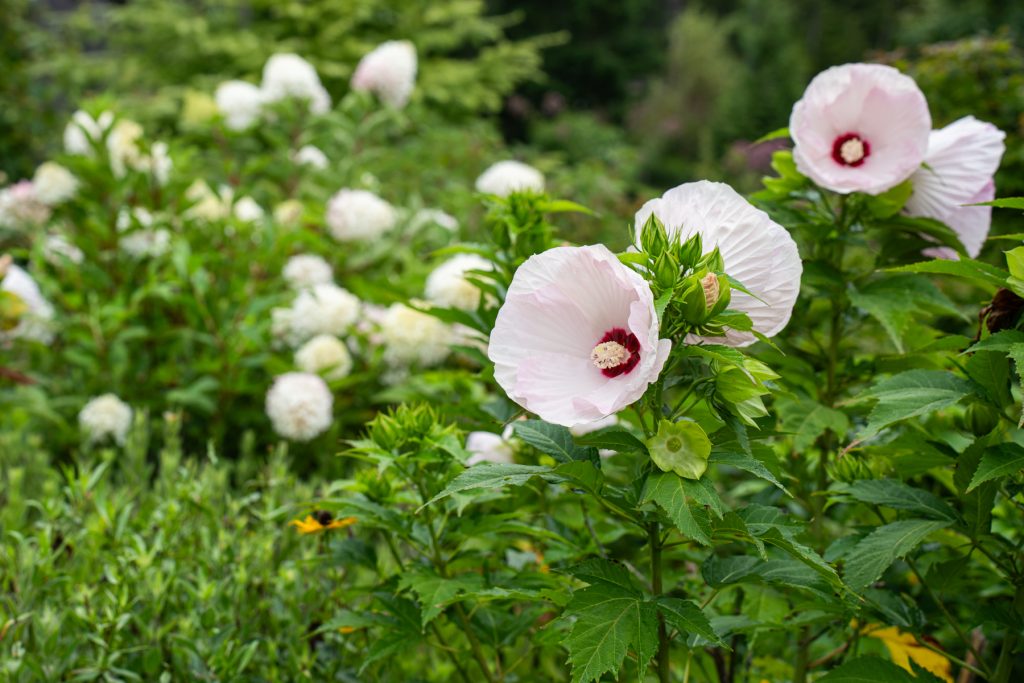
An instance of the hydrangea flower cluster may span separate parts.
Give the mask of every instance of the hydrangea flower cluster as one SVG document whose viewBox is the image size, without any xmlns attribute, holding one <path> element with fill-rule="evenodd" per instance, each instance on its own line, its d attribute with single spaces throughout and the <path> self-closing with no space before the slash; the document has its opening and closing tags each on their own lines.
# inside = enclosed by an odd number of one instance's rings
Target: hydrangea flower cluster
<svg viewBox="0 0 1024 683">
<path fill-rule="evenodd" d="M 119 445 L 123 445 L 131 426 L 133 414 L 131 407 L 114 394 L 109 393 L 91 399 L 81 410 L 78 417 L 81 428 L 90 443 L 97 443 L 105 439 L 110 438 Z"/>
</svg>

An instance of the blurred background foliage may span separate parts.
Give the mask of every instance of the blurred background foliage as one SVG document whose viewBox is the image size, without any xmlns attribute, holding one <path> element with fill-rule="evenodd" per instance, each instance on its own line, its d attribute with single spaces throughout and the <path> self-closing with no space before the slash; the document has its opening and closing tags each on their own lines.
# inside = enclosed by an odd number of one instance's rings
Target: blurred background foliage
<svg viewBox="0 0 1024 683">
<path fill-rule="evenodd" d="M 1008 157 L 999 179 L 1001 194 L 1024 192 L 1024 168 L 1016 138 L 1021 130 L 1024 5 L 996 0 L 916 0 L 899 4 L 881 0 L 729 0 L 703 3 L 678 0 L 431 0 L 305 0 L 133 0 L 122 2 L 51 0 L 0 0 L 0 169 L 12 178 L 26 176 L 51 153 L 69 113 L 85 98 L 102 93 L 115 94 L 121 108 L 159 135 L 179 127 L 188 103 L 226 78 L 258 79 L 261 66 L 273 52 L 293 51 L 312 61 L 335 100 L 344 95 L 357 58 L 384 39 L 411 39 L 419 49 L 421 77 L 415 96 L 434 117 L 422 126 L 484 118 L 466 133 L 489 147 L 497 129 L 518 154 L 534 161 L 584 204 L 589 199 L 604 214 L 635 204 L 651 190 L 699 177 L 727 180 L 748 191 L 766 170 L 773 145 L 753 146 L 749 142 L 787 123 L 789 109 L 813 74 L 830 65 L 864 59 L 888 61 L 914 74 L 927 94 L 938 125 L 971 111 L 1009 132 Z"/>
</svg>

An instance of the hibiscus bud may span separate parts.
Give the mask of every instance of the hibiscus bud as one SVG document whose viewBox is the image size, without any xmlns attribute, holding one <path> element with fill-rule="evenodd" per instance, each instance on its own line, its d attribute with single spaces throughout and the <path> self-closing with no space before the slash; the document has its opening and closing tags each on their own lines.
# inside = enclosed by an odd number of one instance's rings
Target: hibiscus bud
<svg viewBox="0 0 1024 683">
<path fill-rule="evenodd" d="M 700 281 L 703 289 L 706 308 L 709 310 L 713 308 L 718 301 L 720 292 L 718 276 L 713 273 L 708 273 Z"/>
<path fill-rule="evenodd" d="M 656 258 L 667 250 L 668 244 L 668 239 L 666 229 L 659 219 L 652 213 L 642 227 L 640 236 L 641 248 L 649 255 Z"/>
<path fill-rule="evenodd" d="M 673 289 L 679 277 L 680 269 L 679 264 L 670 253 L 664 252 L 657 257 L 654 266 L 654 270 L 655 280 L 662 289 L 667 290 Z"/>
</svg>

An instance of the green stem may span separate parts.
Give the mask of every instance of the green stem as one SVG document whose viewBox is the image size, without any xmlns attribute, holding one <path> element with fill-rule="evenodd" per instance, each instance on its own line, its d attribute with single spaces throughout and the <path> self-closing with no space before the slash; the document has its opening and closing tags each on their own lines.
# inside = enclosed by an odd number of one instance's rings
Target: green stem
<svg viewBox="0 0 1024 683">
<path fill-rule="evenodd" d="M 652 522 L 648 528 L 649 543 L 651 548 L 652 582 L 652 591 L 656 597 L 662 595 L 663 589 L 662 564 L 662 543 L 658 522 Z M 670 658 L 670 643 L 664 617 L 659 611 L 658 618 L 658 640 L 659 644 L 657 656 L 657 664 L 659 683 L 671 683 Z"/>
<path fill-rule="evenodd" d="M 1013 670 L 1013 655 L 1020 643 L 1020 636 L 1018 632 L 1008 630 L 1003 642 L 995 670 L 990 680 L 993 683 L 1009 683 Z M 1018 586 L 1014 600 L 1014 605 L 1019 611 L 1021 603 L 1024 599 L 1024 586 Z"/>
</svg>

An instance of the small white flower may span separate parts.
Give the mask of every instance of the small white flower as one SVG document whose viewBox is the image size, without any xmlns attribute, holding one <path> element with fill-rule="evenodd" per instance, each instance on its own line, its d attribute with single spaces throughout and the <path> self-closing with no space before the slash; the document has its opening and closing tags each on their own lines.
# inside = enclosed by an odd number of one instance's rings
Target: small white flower
<svg viewBox="0 0 1024 683">
<path fill-rule="evenodd" d="M 459 254 L 448 260 L 435 269 L 427 279 L 425 293 L 428 300 L 438 306 L 471 311 L 476 309 L 480 302 L 481 292 L 477 285 L 466 278 L 468 271 L 493 271 L 493 263 L 475 254 Z"/>
<path fill-rule="evenodd" d="M 296 152 L 293 158 L 296 163 L 302 165 L 307 165 L 317 169 L 326 169 L 329 163 L 327 156 L 318 147 L 311 145 L 305 145 Z"/>
<path fill-rule="evenodd" d="M 252 198 L 247 196 L 241 198 L 234 204 L 233 213 L 235 217 L 242 222 L 251 223 L 258 222 L 264 218 L 265 213 L 261 206 Z"/>
<path fill-rule="evenodd" d="M 98 442 L 108 437 L 112 437 L 117 444 L 123 445 L 132 422 L 133 410 L 115 394 L 109 393 L 91 399 L 82 409 L 78 416 L 80 426 L 90 443 Z"/>
<path fill-rule="evenodd" d="M 508 425 L 501 435 L 490 432 L 477 431 L 467 434 L 466 449 L 472 454 L 466 461 L 466 466 L 472 466 L 484 462 L 499 464 L 510 464 L 514 462 L 514 449 L 511 443 L 512 433 L 512 425 Z"/>
<path fill-rule="evenodd" d="M 171 235 L 167 229 L 142 229 L 135 231 L 120 239 L 119 246 L 125 253 L 134 258 L 159 257 L 167 253 L 170 247 Z"/>
<path fill-rule="evenodd" d="M 265 407 L 274 429 L 280 436 L 292 440 L 303 442 L 311 440 L 328 430 L 332 422 L 333 397 L 325 381 L 315 374 L 292 372 L 278 376 L 266 395 Z"/>
<path fill-rule="evenodd" d="M 476 188 L 478 192 L 504 197 L 515 192 L 544 192 L 545 182 L 542 173 L 531 166 L 515 160 L 506 160 L 495 163 L 479 176 L 476 182 Z"/>
<path fill-rule="evenodd" d="M 376 48 L 361 59 L 351 80 L 352 90 L 373 92 L 384 102 L 392 107 L 401 108 L 406 105 L 414 88 L 417 68 L 417 59 L 415 47 L 408 41 L 387 41 Z"/>
<path fill-rule="evenodd" d="M 296 346 L 315 336 L 322 334 L 343 336 L 359 317 L 360 305 L 359 299 L 346 290 L 332 283 L 323 283 L 301 291 L 289 309 L 273 309 L 272 314 L 272 328 L 274 335 L 290 346 Z"/>
<path fill-rule="evenodd" d="M 232 130 L 244 130 L 250 127 L 259 119 L 264 101 L 264 93 L 258 86 L 244 81 L 236 80 L 231 80 L 221 83 L 217 88 L 215 94 L 215 101 L 218 109 L 223 116 L 226 127 Z"/>
<path fill-rule="evenodd" d="M 145 158 L 138 146 L 144 132 L 141 125 L 134 121 L 126 119 L 121 119 L 114 125 L 107 138 L 107 145 L 112 171 L 116 177 L 123 177 L 127 169 L 142 170 L 146 164 Z"/>
<path fill-rule="evenodd" d="M 79 185 L 77 178 L 65 167 L 49 160 L 38 167 L 33 178 L 33 184 L 37 199 L 48 206 L 57 205 L 69 199 L 75 195 Z"/>
<path fill-rule="evenodd" d="M 290 257 L 283 270 L 283 276 L 290 286 L 296 289 L 305 289 L 321 284 L 333 282 L 333 269 L 327 261 L 318 255 L 308 254 L 301 254 Z"/>
<path fill-rule="evenodd" d="M 150 172 L 158 185 L 163 186 L 167 184 L 173 166 L 173 162 L 169 154 L 169 149 L 167 143 L 163 142 L 155 142 L 150 149 L 150 156 L 145 158 L 141 168 L 139 170 Z"/>
<path fill-rule="evenodd" d="M 295 354 L 295 363 L 302 371 L 315 374 L 322 374 L 326 379 L 333 381 L 345 378 L 351 371 L 354 362 L 348 349 L 336 336 L 322 334 L 314 337 L 305 343 Z"/>
<path fill-rule="evenodd" d="M 87 112 L 80 110 L 74 113 L 71 120 L 66 126 L 63 137 L 65 151 L 70 154 L 86 156 L 92 156 L 94 152 L 93 142 L 100 142 L 104 134 L 110 127 L 114 119 L 113 113 L 108 111 L 102 112 L 97 119 L 93 119 Z"/>
<path fill-rule="evenodd" d="M 458 231 L 459 224 L 457 219 L 453 216 L 439 209 L 421 209 L 415 213 L 411 221 L 411 226 L 415 231 L 427 225 L 434 224 L 439 226 L 451 232 Z"/>
<path fill-rule="evenodd" d="M 275 102 L 290 97 L 294 97 L 308 100 L 311 112 L 318 114 L 326 113 L 330 108 L 330 96 L 322 85 L 314 67 L 309 62 L 294 54 L 282 53 L 274 55 L 265 63 L 261 88 L 265 102 Z"/>
<path fill-rule="evenodd" d="M 135 207 L 130 209 L 123 207 L 119 210 L 116 222 L 116 227 L 119 232 L 127 232 L 135 225 L 142 228 L 147 228 L 153 225 L 153 214 L 148 210 L 142 207 Z"/>
<path fill-rule="evenodd" d="M 385 358 L 389 363 L 400 366 L 414 365 L 429 366 L 438 364 L 447 357 L 452 340 L 452 330 L 436 317 L 415 310 L 401 303 L 395 303 L 389 307 L 381 323 L 380 332 L 385 348 Z"/>
<path fill-rule="evenodd" d="M 273 213 L 274 221 L 284 227 L 296 227 L 300 225 L 304 211 L 304 207 L 301 201 L 294 199 L 288 199 L 275 206 Z"/>
<path fill-rule="evenodd" d="M 5 272 L 1 273 L 0 290 L 15 295 L 28 309 L 19 317 L 18 324 L 12 329 L 5 332 L 0 331 L 0 341 L 7 339 L 23 339 L 48 344 L 54 337 L 52 322 L 54 311 L 52 306 L 43 296 L 37 284 L 27 272 L 15 265 L 9 265 Z"/>
<path fill-rule="evenodd" d="M 64 265 L 65 261 L 78 265 L 84 261 L 84 253 L 75 245 L 69 241 L 62 235 L 54 233 L 47 235 L 43 242 L 42 249 L 44 258 L 50 263 L 57 266 Z"/>
<path fill-rule="evenodd" d="M 40 226 L 50 218 L 51 212 L 50 208 L 39 199 L 34 182 L 27 180 L 23 180 L 0 191 L 0 226 L 6 227 L 18 230 L 24 230 Z"/>
<path fill-rule="evenodd" d="M 186 216 L 212 222 L 226 219 L 231 215 L 233 192 L 229 186 L 222 186 L 218 192 L 214 192 L 204 180 L 196 180 L 186 191 L 186 196 L 193 204 L 186 212 Z"/>
<path fill-rule="evenodd" d="M 326 212 L 326 223 L 333 237 L 340 241 L 369 240 L 378 238 L 394 226 L 397 219 L 395 209 L 387 202 L 371 192 L 357 189 L 342 189 L 330 199 Z"/>
</svg>

